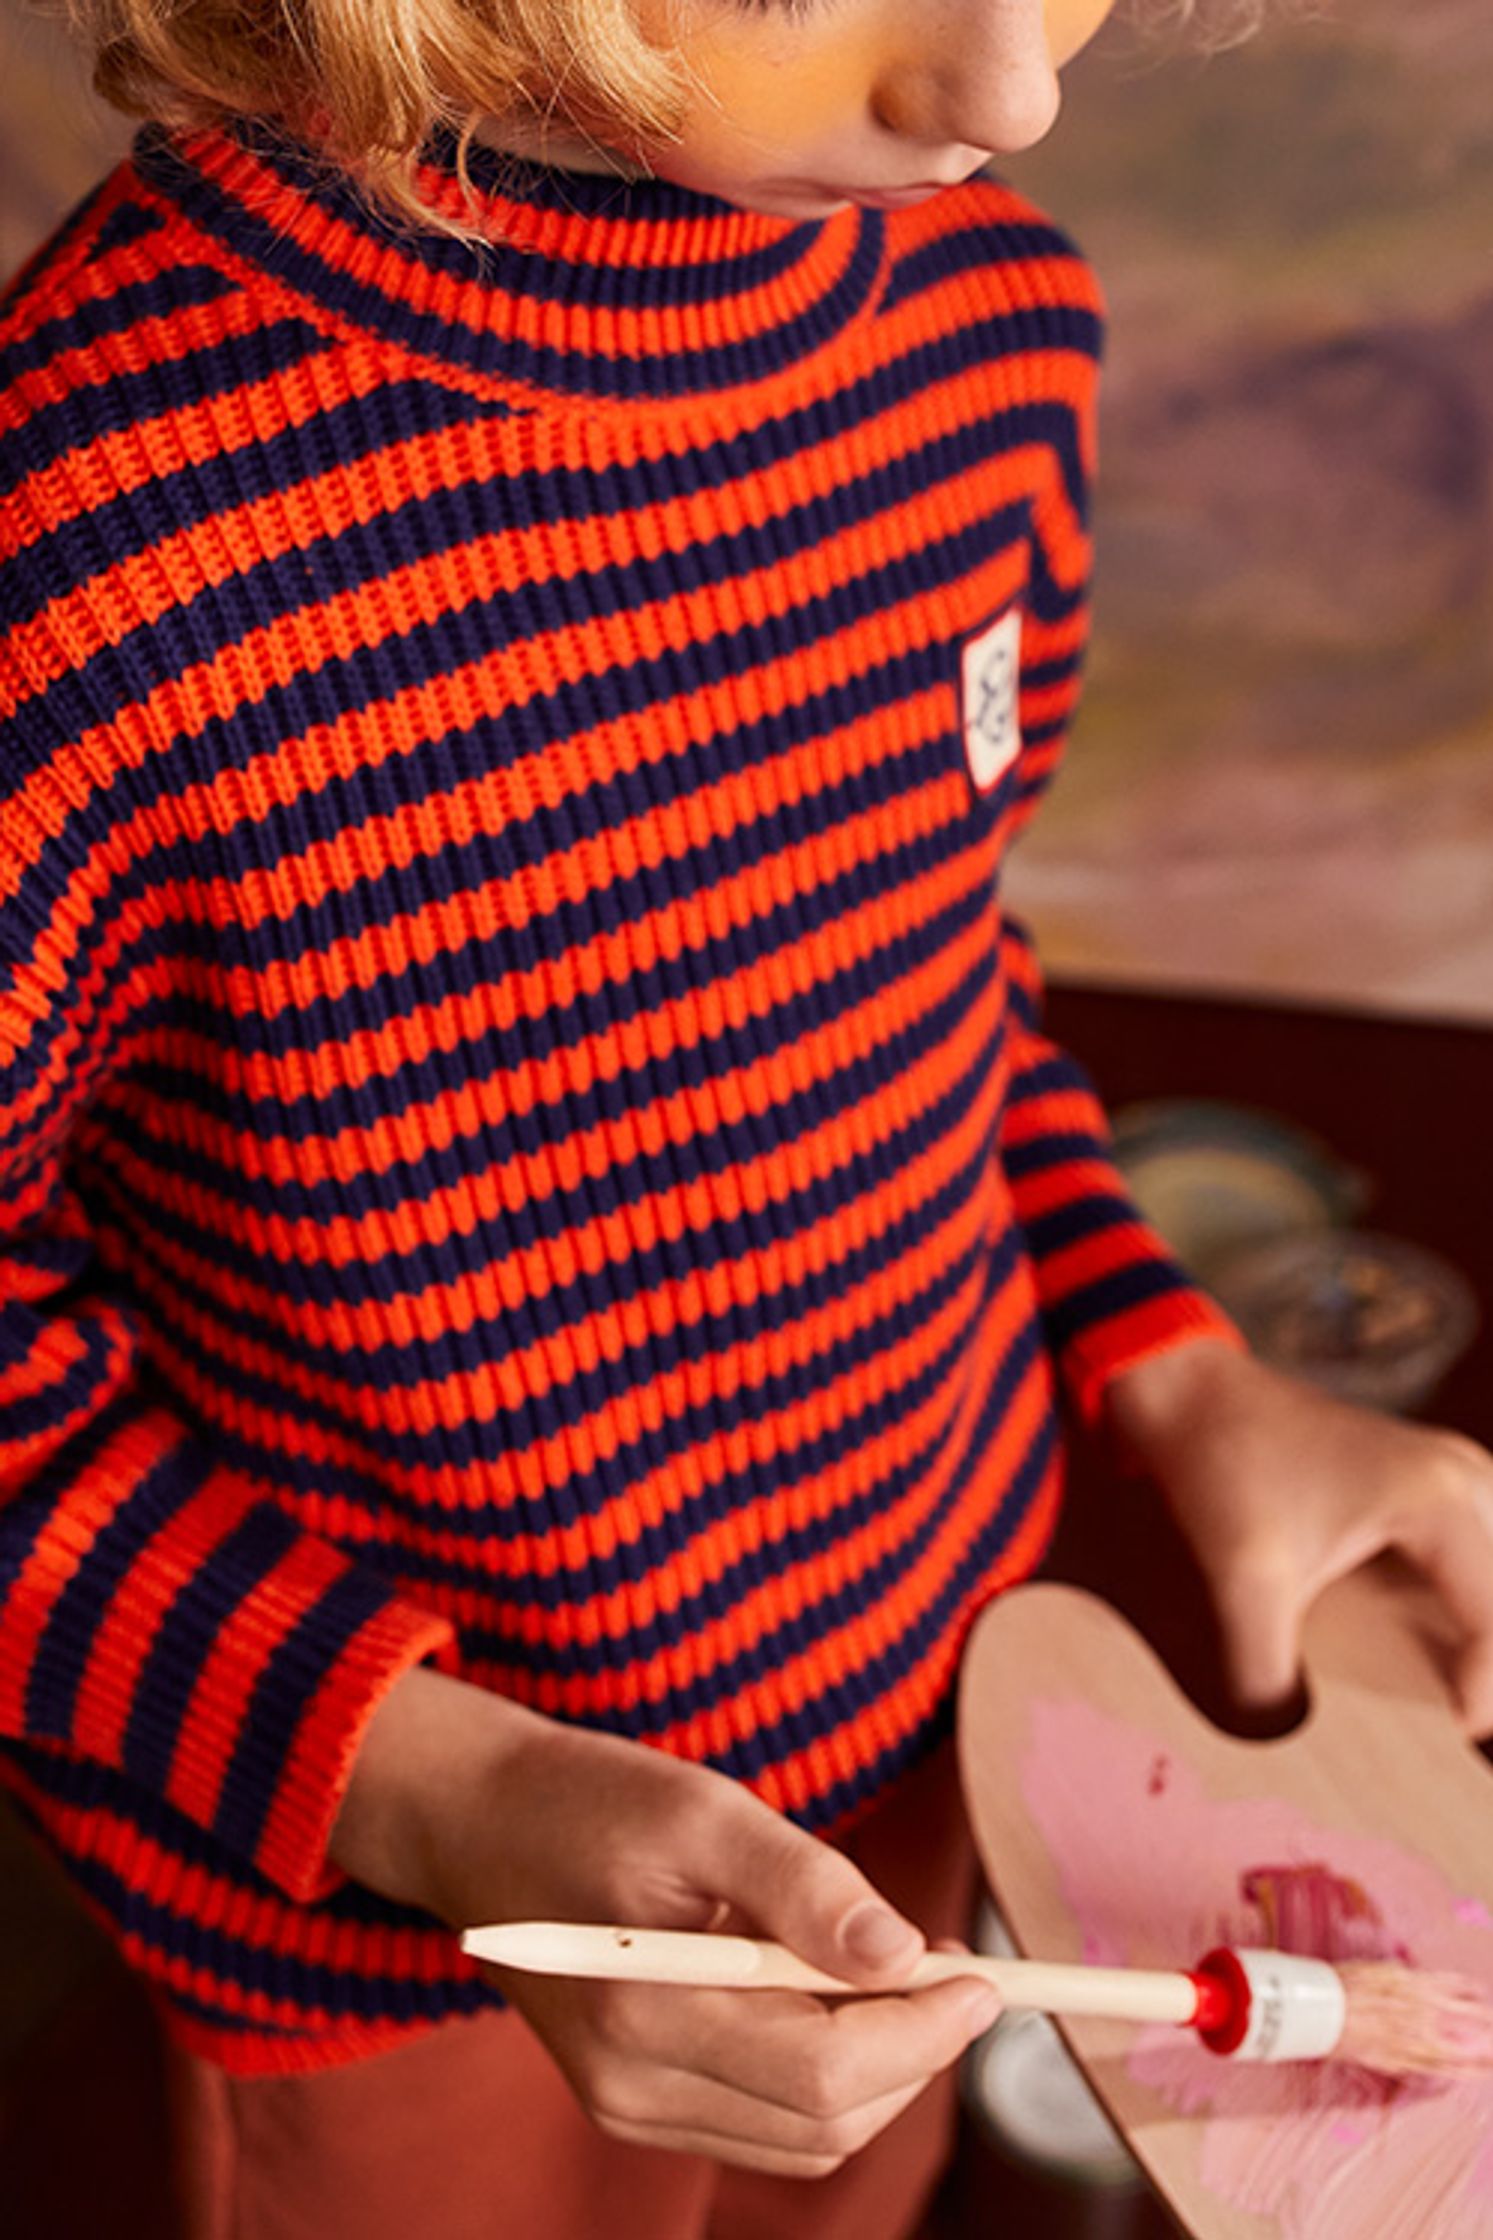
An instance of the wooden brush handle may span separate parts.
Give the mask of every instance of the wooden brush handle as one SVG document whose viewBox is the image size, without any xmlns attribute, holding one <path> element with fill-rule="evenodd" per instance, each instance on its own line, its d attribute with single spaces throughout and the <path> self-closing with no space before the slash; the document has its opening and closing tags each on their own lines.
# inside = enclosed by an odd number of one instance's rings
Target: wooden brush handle
<svg viewBox="0 0 1493 2240">
<path fill-rule="evenodd" d="M 843 1996 L 867 1993 L 865 1986 L 848 1983 L 805 1962 L 781 1944 L 729 1935 L 593 1924 L 522 1922 L 470 1929 L 462 1935 L 463 1950 L 478 1960 L 534 1972 L 587 1978 L 708 1987 L 798 1989 Z M 927 1952 L 898 1989 L 919 1988 L 949 1979 L 977 1977 L 994 1985 L 1006 2006 L 1062 2015 L 1102 2016 L 1137 2021 L 1185 2023 L 1194 2019 L 1197 1989 L 1185 1972 L 1120 1969 L 971 1954 Z"/>
</svg>

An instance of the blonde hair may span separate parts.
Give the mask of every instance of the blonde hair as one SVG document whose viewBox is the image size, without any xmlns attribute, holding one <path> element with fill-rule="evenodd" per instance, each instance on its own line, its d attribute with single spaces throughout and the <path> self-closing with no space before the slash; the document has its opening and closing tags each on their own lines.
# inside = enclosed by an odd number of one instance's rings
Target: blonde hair
<svg viewBox="0 0 1493 2240">
<path fill-rule="evenodd" d="M 676 57 L 643 38 L 631 0 L 65 0 L 74 25 L 93 49 L 95 89 L 115 108 L 181 129 L 244 118 L 281 127 L 354 177 L 375 200 L 416 223 L 462 234 L 469 230 L 432 212 L 417 179 L 420 153 L 442 127 L 456 135 L 461 176 L 474 132 L 487 121 L 531 139 L 559 114 L 574 128 L 620 150 L 670 134 L 678 118 L 681 80 Z"/>
<path fill-rule="evenodd" d="M 1318 0 L 1129 0 L 1128 13 L 1148 29 L 1175 30 L 1185 27 L 1206 49 L 1219 50 L 1242 43 L 1260 26 L 1268 7 L 1279 13 L 1301 15 L 1315 12 Z"/>
<path fill-rule="evenodd" d="M 670 136 L 680 116 L 685 77 L 680 56 L 644 38 L 634 0 L 62 0 L 94 56 L 94 87 L 114 108 L 185 129 L 243 118 L 282 127 L 357 180 L 374 201 L 417 225 L 471 238 L 475 227 L 432 210 L 417 178 L 421 151 L 442 127 L 455 135 L 462 182 L 472 138 L 484 122 L 531 144 L 556 117 L 623 155 Z M 1249 33 L 1270 0 L 1120 0 L 1147 26 L 1194 26 L 1207 46 L 1224 46 Z"/>
</svg>

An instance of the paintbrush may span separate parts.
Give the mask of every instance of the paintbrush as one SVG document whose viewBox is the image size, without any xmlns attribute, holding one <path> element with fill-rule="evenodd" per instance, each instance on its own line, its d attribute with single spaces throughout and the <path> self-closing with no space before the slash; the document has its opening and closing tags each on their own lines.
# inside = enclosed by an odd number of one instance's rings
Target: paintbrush
<svg viewBox="0 0 1493 2240">
<path fill-rule="evenodd" d="M 1219 1947 L 1186 1971 L 1121 1968 L 964 1953 L 926 1952 L 898 1991 L 958 1978 L 976 1977 L 993 1985 L 1007 2008 L 1191 2027 L 1211 2052 L 1262 2063 L 1340 2058 L 1390 2077 L 1465 2077 L 1493 2073 L 1493 2007 L 1479 1986 L 1461 1977 L 1376 1958 L 1332 1962 L 1290 1953 Z M 781 1944 L 725 1934 L 592 1924 L 528 1921 L 471 1928 L 461 1935 L 462 1950 L 489 1965 L 578 1978 L 726 1988 L 793 1989 L 841 1997 L 869 1992 L 805 1962 Z"/>
</svg>

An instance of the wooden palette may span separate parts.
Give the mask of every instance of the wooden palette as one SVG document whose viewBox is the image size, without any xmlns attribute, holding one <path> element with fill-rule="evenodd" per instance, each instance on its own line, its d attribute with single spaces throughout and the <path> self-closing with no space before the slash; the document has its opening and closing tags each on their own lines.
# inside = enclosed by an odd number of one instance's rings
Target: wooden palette
<svg viewBox="0 0 1493 2240">
<path fill-rule="evenodd" d="M 1077 1588 L 1037 1583 L 997 1599 L 978 1622 L 965 1655 L 959 1710 L 960 1774 L 991 1892 L 1021 1951 L 1046 1957 L 1187 1966 L 1216 1941 L 1275 1943 L 1337 1959 L 1393 1951 L 1423 1967 L 1452 1968 L 1493 1986 L 1493 1775 L 1454 1723 L 1431 1604 L 1400 1575 L 1371 1569 L 1329 1590 L 1312 1613 L 1304 1656 L 1312 1709 L 1293 1734 L 1267 1742 L 1240 1742 L 1204 1721 L 1133 1629 L 1109 1606 Z M 1388 2084 L 1340 2061 L 1262 2068 L 1219 2060 L 1186 2032 L 1077 2021 L 1063 2033 L 1096 2092 L 1170 2209 L 1198 2240 L 1463 2240 L 1493 2233 L 1493 2083 Z"/>
</svg>

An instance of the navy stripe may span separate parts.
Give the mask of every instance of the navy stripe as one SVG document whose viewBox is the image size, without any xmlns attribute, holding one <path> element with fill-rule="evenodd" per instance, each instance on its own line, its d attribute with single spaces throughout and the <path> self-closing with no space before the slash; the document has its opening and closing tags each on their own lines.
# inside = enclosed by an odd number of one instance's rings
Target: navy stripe
<svg viewBox="0 0 1493 2240">
<path fill-rule="evenodd" d="M 950 1336 L 950 1353 L 934 1357 L 917 1376 L 874 1399 L 868 1390 L 840 1423 L 773 1460 L 771 1484 L 755 1489 L 749 1470 L 742 1480 L 693 1492 L 640 1548 L 666 1551 L 738 1500 L 785 1491 L 825 1471 L 920 1408 L 947 1370 L 958 1336 Z M 556 1513 L 569 1522 L 605 1500 L 625 1497 L 644 1477 L 670 1467 L 700 1434 L 701 1424 L 692 1418 L 644 1429 L 619 1443 L 596 1484 L 583 1483 L 563 1497 L 553 1488 Z M 471 1581 L 473 1561 L 486 1582 L 492 1575 L 477 1553 L 510 1539 L 523 1548 L 552 1503 L 546 1501 L 467 1507 L 461 1514 L 461 1537 L 471 1554 L 448 1565 L 409 1548 L 396 1551 L 401 1575 L 455 1586 Z M 214 1450 L 226 1465 L 315 1501 L 325 1492 L 325 1466 L 258 1446 L 229 1422 L 214 1431 Z M 338 1494 L 400 1531 L 405 1523 L 444 1529 L 451 1520 L 442 1507 L 405 1494 L 382 1475 L 375 1479 L 338 1464 Z M 566 1579 L 516 1579 L 506 1571 L 499 1574 L 502 1598 L 541 1607 L 567 1599 Z M 903 1303 L 903 1323 L 932 1318 L 957 1292 L 964 1270 L 949 1263 L 922 1298 Z M 718 1433 L 760 1418 L 766 1404 L 756 1386 L 728 1406 L 718 1398 L 705 1427 Z M 986 1271 L 985 1296 L 993 1295 L 1008 1278 L 1016 1246 L 1005 1239 Z M 865 1345 L 841 1348 L 840 1366 L 850 1373 L 876 1357 L 877 1330 Z M 377 1551 L 358 1540 L 348 1550 L 373 1566 L 395 1562 L 393 1548 Z M 518 1443 L 512 1418 L 504 1417 L 491 1430 L 497 1452 Z M 593 1553 L 591 1563 L 612 1583 L 609 1563 Z M 972 1306 L 965 1333 L 984 1308 Z M 443 1447 L 437 1466 L 449 1461 Z"/>
<path fill-rule="evenodd" d="M 1047 1258 L 1075 1243 L 1098 1238 L 1137 1219 L 1134 1203 L 1117 1192 L 1110 1196 L 1092 1192 L 1025 1222 L 1026 1241 L 1039 1259 Z"/>
<path fill-rule="evenodd" d="M 115 1597 L 156 1534 L 196 1497 L 209 1469 L 206 1455 L 177 1452 L 165 1458 L 133 1487 L 129 1498 L 99 1532 L 54 1604 L 37 1649 L 29 1681 L 26 1710 L 27 1732 L 66 1740 L 71 1738 L 77 1693 L 96 1631 Z M 69 1477 L 101 1459 L 109 1434 L 117 1434 L 129 1411 L 123 1402 L 99 1414 L 87 1439 L 65 1458 Z M 56 1502 L 61 1488 L 54 1482 L 51 1499 Z"/>
<path fill-rule="evenodd" d="M 239 1857 L 255 1857 L 282 1777 L 287 1708 L 313 1704 L 333 1665 L 365 1625 L 392 1599 L 391 1591 L 367 1568 L 350 1570 L 337 1577 L 273 1652 L 256 1683 L 241 1721 L 237 1741 L 225 1775 L 213 1832 Z"/>
<path fill-rule="evenodd" d="M 630 819 L 647 820 L 702 789 L 761 768 L 770 775 L 797 743 L 811 743 L 880 712 L 892 747 L 876 761 L 670 858 L 662 872 L 648 864 L 573 903 L 558 895 L 548 908 L 537 894 L 525 923 L 501 930 L 519 966 L 637 918 L 645 910 L 676 902 L 804 838 L 820 834 L 927 784 L 938 751 L 964 772 L 963 746 L 951 735 L 941 748 L 920 737 L 899 738 L 897 704 L 947 682 L 948 646 L 924 644 L 879 661 L 844 681 L 804 697 L 785 717 L 744 722 L 716 740 L 690 742 L 681 752 L 594 780 L 584 788 L 404 865 L 370 847 L 356 880 L 232 933 L 236 954 L 256 969 L 326 947 L 341 935 L 469 890 L 476 882 L 519 875 L 585 840 L 602 841 Z M 569 735 L 621 707 L 628 683 L 616 675 L 602 684 L 563 684 L 528 701 L 521 730 L 511 719 L 456 731 L 345 777 L 331 774 L 286 807 L 270 803 L 238 832 L 240 877 L 306 850 L 327 832 L 352 829 L 404 808 L 440 803 L 443 795 Z M 773 650 L 760 631 L 744 630 L 699 652 L 699 677 L 660 676 L 652 663 L 627 673 L 640 691 L 668 694 L 721 678 L 737 664 L 766 663 Z M 153 849 L 110 887 L 110 910 L 175 878 L 185 885 L 201 857 L 200 844 L 185 840 Z M 262 707 L 239 720 L 232 759 L 241 764 L 265 746 L 263 731 L 289 729 L 292 711 Z M 350 707 L 363 707 L 351 670 L 373 682 L 379 655 L 368 651 L 323 682 L 324 692 L 346 691 Z M 850 622 L 854 593 L 831 607 L 805 609 L 805 621 L 825 634 Z M 220 928 L 196 935 L 205 952 Z"/>
<path fill-rule="evenodd" d="M 1008 1144 L 1004 1152 L 1004 1162 L 1008 1177 L 1013 1183 L 1026 1180 L 1037 1174 L 1059 1170 L 1075 1161 L 1107 1156 L 1107 1145 L 1102 1137 L 1075 1130 L 1065 1130 Z M 1064 1085 L 1078 1090 L 1088 1090 L 1087 1079 L 1075 1067 L 1072 1079 Z M 1013 1095 L 1012 1107 L 1021 1100 Z"/>
<path fill-rule="evenodd" d="M 1099 1323 L 1110 1322 L 1129 1311 L 1152 1304 L 1166 1296 L 1186 1294 L 1191 1288 L 1183 1271 L 1168 1262 L 1148 1258 L 1131 1263 L 1082 1287 L 1051 1307 L 1047 1316 L 1058 1346 Z"/>
<path fill-rule="evenodd" d="M 147 1791 L 159 1791 L 167 1783 L 183 1717 L 193 1689 L 220 1630 L 298 1540 L 297 1526 L 267 1502 L 250 1511 L 215 1549 L 206 1563 L 185 1582 L 163 1618 L 138 1681 L 121 1752 L 123 1769 Z"/>
<path fill-rule="evenodd" d="M 1006 292 L 1030 293 L 1030 282 L 1025 268 L 1033 262 L 1071 264 L 1080 279 L 1086 270 L 1070 237 L 1049 221 L 1024 222 L 1009 215 L 1003 201 L 993 194 L 988 198 L 993 215 L 989 222 L 973 222 L 955 231 L 945 231 L 899 257 L 885 300 L 891 309 L 944 285 L 952 275 L 966 277 L 977 283 L 981 302 Z M 1053 317 L 1091 317 L 1086 307 L 1044 303 L 1036 306 Z"/>
</svg>

